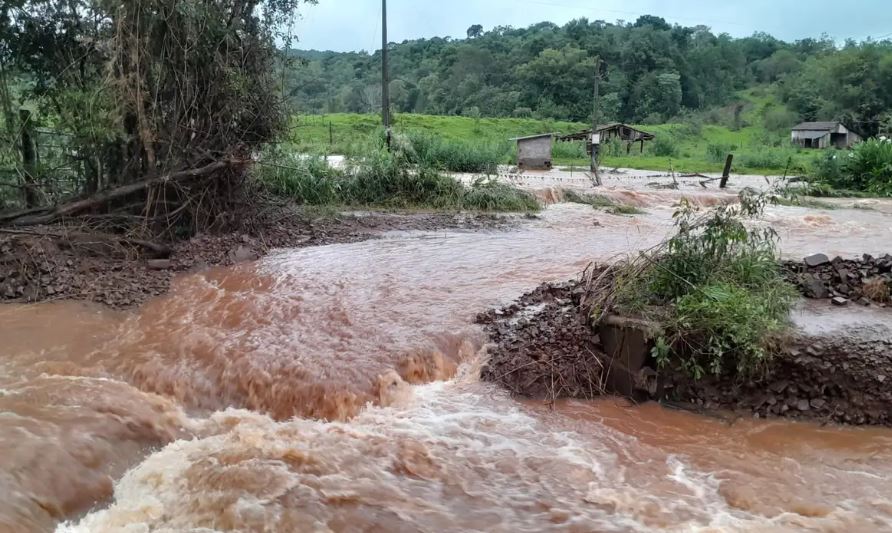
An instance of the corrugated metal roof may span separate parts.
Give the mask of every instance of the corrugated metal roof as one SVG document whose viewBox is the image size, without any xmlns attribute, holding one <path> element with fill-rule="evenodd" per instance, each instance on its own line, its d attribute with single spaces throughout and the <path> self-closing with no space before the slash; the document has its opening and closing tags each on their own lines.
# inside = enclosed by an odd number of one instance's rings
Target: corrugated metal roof
<svg viewBox="0 0 892 533">
<path fill-rule="evenodd" d="M 838 122 L 819 121 L 817 122 L 804 122 L 797 125 L 792 128 L 793 131 L 828 131 L 836 128 L 842 123 Z"/>
</svg>

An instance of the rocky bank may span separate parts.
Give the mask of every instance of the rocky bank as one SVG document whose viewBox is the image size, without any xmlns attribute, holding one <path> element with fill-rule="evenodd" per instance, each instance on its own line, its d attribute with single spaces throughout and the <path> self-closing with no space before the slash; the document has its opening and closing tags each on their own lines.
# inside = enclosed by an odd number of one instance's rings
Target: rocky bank
<svg viewBox="0 0 892 533">
<path fill-rule="evenodd" d="M 634 377 L 635 397 L 640 400 L 657 400 L 669 405 L 705 412 L 733 413 L 739 416 L 772 417 L 779 416 L 817 421 L 892 426 L 892 310 L 877 310 L 889 314 L 888 329 L 866 332 L 854 328 L 845 335 L 807 334 L 798 330 L 779 342 L 778 352 L 762 375 L 748 380 L 729 375 L 693 381 L 685 374 L 657 370 L 655 362 L 650 358 Z M 598 332 L 591 327 L 579 304 L 584 292 L 581 283 L 573 281 L 568 283 L 544 284 L 504 308 L 486 312 L 476 318 L 489 335 L 488 359 L 481 372 L 482 379 L 499 383 L 516 394 L 536 398 L 590 398 L 608 390 L 607 384 L 612 361 Z M 885 280 L 888 255 L 881 258 L 866 257 L 856 261 L 836 259 L 813 264 L 789 262 L 784 267 L 807 298 L 845 298 L 845 305 L 886 306 L 887 297 L 863 288 L 879 276 Z M 841 278 L 847 280 L 848 291 L 839 288 Z M 825 291 L 815 291 L 818 282 L 810 280 L 819 280 Z"/>
</svg>

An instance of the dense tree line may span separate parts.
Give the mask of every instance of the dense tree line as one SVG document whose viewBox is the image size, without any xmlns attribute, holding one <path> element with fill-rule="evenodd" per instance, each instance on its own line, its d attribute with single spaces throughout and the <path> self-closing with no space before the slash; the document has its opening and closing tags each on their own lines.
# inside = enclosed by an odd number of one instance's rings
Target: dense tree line
<svg viewBox="0 0 892 533">
<path fill-rule="evenodd" d="M 643 16 L 633 23 L 574 20 L 562 26 L 544 22 L 525 28 L 497 27 L 485 32 L 479 24 L 469 27 L 466 39 L 433 38 L 390 44 L 392 105 L 397 112 L 506 116 L 534 116 L 585 121 L 590 117 L 595 56 L 602 59 L 601 109 L 606 119 L 640 122 L 663 122 L 689 110 L 701 110 L 729 103 L 736 91 L 758 84 L 776 84 L 784 101 L 803 119 L 848 119 L 872 134 L 892 106 L 892 45 L 888 42 L 848 43 L 840 49 L 829 38 L 807 39 L 788 44 L 762 32 L 743 39 L 712 33 L 706 26 L 672 26 L 660 17 Z M 378 108 L 380 100 L 380 53 L 300 51 L 301 64 L 290 74 L 289 89 L 292 103 L 302 112 L 369 112 Z"/>
<path fill-rule="evenodd" d="M 29 209 L 6 217 L 20 224 L 56 219 L 60 212 L 51 210 L 34 216 L 34 209 L 58 203 L 61 198 L 85 194 L 103 198 L 103 205 L 85 204 L 83 209 L 122 209 L 121 219 L 143 217 L 167 228 L 180 219 L 192 229 L 203 223 L 199 218 L 215 221 L 220 211 L 214 200 L 229 198 L 241 180 L 244 164 L 262 142 L 272 139 L 285 125 L 285 110 L 281 105 L 280 78 L 277 74 L 279 28 L 294 15 L 300 0 L 143 0 L 139 2 L 111 2 L 103 0 L 7 0 L 0 5 L 0 202 Z M 54 137 L 46 142 L 38 138 L 40 129 L 49 129 Z M 18 187 L 24 188 L 23 202 L 8 193 Z M 192 173 L 202 167 L 205 174 Z"/>
</svg>

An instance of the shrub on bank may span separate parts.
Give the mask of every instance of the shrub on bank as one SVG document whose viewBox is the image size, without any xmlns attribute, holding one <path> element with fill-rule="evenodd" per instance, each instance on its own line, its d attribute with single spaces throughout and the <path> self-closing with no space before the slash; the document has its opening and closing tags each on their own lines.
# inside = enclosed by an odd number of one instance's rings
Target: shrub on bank
<svg viewBox="0 0 892 533">
<path fill-rule="evenodd" d="M 749 226 L 745 221 L 761 214 L 769 197 L 744 190 L 740 204 L 718 207 L 704 214 L 685 202 L 675 215 L 677 233 L 660 246 L 619 269 L 613 296 L 617 311 L 655 320 L 662 324 L 663 332 L 657 340 L 653 355 L 661 367 L 681 368 L 696 380 L 707 374 L 736 373 L 745 376 L 758 372 L 771 354 L 770 342 L 788 327 L 788 315 L 796 293 L 781 275 L 776 246 L 776 235 L 772 229 Z M 594 308 L 602 314 L 606 306 L 599 305 Z"/>
<path fill-rule="evenodd" d="M 678 147 L 671 137 L 667 136 L 657 136 L 653 142 L 653 151 L 654 155 L 664 157 L 677 157 L 678 153 Z"/>
<path fill-rule="evenodd" d="M 713 163 L 724 163 L 726 159 L 727 155 L 737 150 L 737 146 L 729 144 L 719 143 L 709 143 L 706 148 L 706 156 L 707 160 Z"/>
<path fill-rule="evenodd" d="M 847 152 L 835 150 L 827 153 L 816 162 L 814 169 L 814 174 L 818 181 L 834 188 L 861 191 L 884 196 L 892 196 L 892 139 L 883 138 L 870 139 L 857 145 L 851 150 Z"/>
<path fill-rule="evenodd" d="M 303 205 L 356 206 L 491 211 L 536 211 L 541 208 L 534 195 L 504 183 L 481 179 L 468 186 L 428 165 L 415 163 L 411 147 L 404 138 L 394 138 L 392 151 L 371 143 L 365 156 L 348 159 L 345 167 L 341 169 L 331 167 L 324 157 L 276 153 L 265 154 L 256 166 L 255 175 L 271 192 Z"/>
</svg>

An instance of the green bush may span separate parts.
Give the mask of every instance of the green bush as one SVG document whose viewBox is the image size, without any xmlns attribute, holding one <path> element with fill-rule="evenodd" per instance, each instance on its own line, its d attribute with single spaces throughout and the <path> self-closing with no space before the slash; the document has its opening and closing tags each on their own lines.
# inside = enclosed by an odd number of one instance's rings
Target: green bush
<svg viewBox="0 0 892 533">
<path fill-rule="evenodd" d="M 829 152 L 815 162 L 814 173 L 818 180 L 834 188 L 861 191 L 884 196 L 892 196 L 892 140 L 882 138 L 868 140 L 857 145 L 850 152 L 835 151 Z"/>
<path fill-rule="evenodd" d="M 541 207 L 533 195 L 505 183 L 481 179 L 467 187 L 454 178 L 441 174 L 439 170 L 427 165 L 413 163 L 414 154 L 404 137 L 394 136 L 391 150 L 384 149 L 382 140 L 375 135 L 364 156 L 348 159 L 346 170 L 332 169 L 323 156 L 302 156 L 272 152 L 265 155 L 255 168 L 254 175 L 273 193 L 305 205 L 377 206 L 381 207 L 410 208 L 416 207 L 455 210 L 465 209 L 483 211 L 538 211 Z"/>
<path fill-rule="evenodd" d="M 661 322 L 664 329 L 657 341 L 654 355 L 661 366 L 680 367 L 697 380 L 707 373 L 735 372 L 745 376 L 757 373 L 770 355 L 769 345 L 773 337 L 787 327 L 790 308 L 796 293 L 781 275 L 774 230 L 750 227 L 745 220 L 760 215 L 770 198 L 766 195 L 743 191 L 740 204 L 721 206 L 703 215 L 685 201 L 675 215 L 677 232 L 661 248 L 626 267 L 627 271 L 619 277 L 617 303 L 621 312 L 642 314 Z"/>
<path fill-rule="evenodd" d="M 617 137 L 614 137 L 606 143 L 602 144 L 602 155 L 617 157 L 626 156 L 626 148 L 623 142 Z"/>
<path fill-rule="evenodd" d="M 339 202 L 341 197 L 343 181 L 339 172 L 331 168 L 323 156 L 299 156 L 292 154 L 285 155 L 268 152 L 255 168 L 255 174 L 267 187 L 274 194 L 292 199 L 297 203 L 311 205 L 325 205 Z"/>
<path fill-rule="evenodd" d="M 563 189 L 563 201 L 570 203 L 577 203 L 591 206 L 596 209 L 602 209 L 607 212 L 616 215 L 631 215 L 644 213 L 645 212 L 636 206 L 625 204 L 618 204 L 606 196 L 595 194 L 580 193 L 571 189 Z"/>
<path fill-rule="evenodd" d="M 594 194 L 581 193 L 571 189 L 562 189 L 564 202 L 590 205 L 595 208 L 605 208 L 612 207 L 616 205 L 612 200 L 602 195 Z"/>
<path fill-rule="evenodd" d="M 787 132 L 795 125 L 799 122 L 799 116 L 794 112 L 784 107 L 778 106 L 774 106 L 765 110 L 763 117 L 763 124 L 766 130 L 773 132 L 778 132 L 782 131 Z"/>
<path fill-rule="evenodd" d="M 765 169 L 784 168 L 790 156 L 784 151 L 765 148 L 752 152 L 745 152 L 738 155 L 736 159 L 737 166 L 754 169 Z"/>
<path fill-rule="evenodd" d="M 589 156 L 586 152 L 585 143 L 580 141 L 572 141 L 570 142 L 556 142 L 553 147 L 552 154 L 554 159 L 563 159 L 567 160 L 572 159 L 588 159 Z"/>
<path fill-rule="evenodd" d="M 670 136 L 666 135 L 662 135 L 655 138 L 652 144 L 652 148 L 654 155 L 664 157 L 677 157 L 678 153 L 678 149 L 677 146 Z"/>
<path fill-rule="evenodd" d="M 715 163 L 723 163 L 726 159 L 727 155 L 734 152 L 738 147 L 730 144 L 716 143 L 709 143 L 706 148 L 706 156 L 708 161 Z"/>
<path fill-rule="evenodd" d="M 493 174 L 497 172 L 498 164 L 505 159 L 505 154 L 509 151 L 510 147 L 508 143 L 470 143 L 446 140 L 429 134 L 411 133 L 408 138 L 411 146 L 407 151 L 407 156 L 410 162 L 416 164 L 454 172 L 478 173 Z"/>
<path fill-rule="evenodd" d="M 696 346 L 690 356 L 680 358 L 681 367 L 697 380 L 707 373 L 717 375 L 732 370 L 743 375 L 749 375 L 758 370 L 770 356 L 765 340 L 766 335 L 781 331 L 786 327 L 789 304 L 779 306 L 777 302 L 789 302 L 789 296 L 781 285 L 756 291 L 736 284 L 718 281 L 700 287 L 698 291 L 684 295 L 675 302 L 675 313 L 669 326 L 685 339 L 686 344 Z M 657 350 L 657 355 L 666 365 L 668 353 Z M 669 346 L 665 340 L 662 345 Z"/>
<path fill-rule="evenodd" d="M 541 208 L 537 199 L 530 193 L 504 183 L 491 180 L 479 180 L 466 189 L 461 199 L 461 207 L 465 209 L 483 211 L 535 212 Z"/>
</svg>

